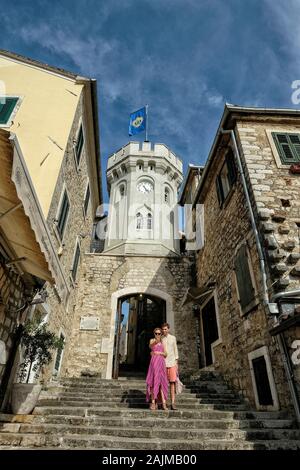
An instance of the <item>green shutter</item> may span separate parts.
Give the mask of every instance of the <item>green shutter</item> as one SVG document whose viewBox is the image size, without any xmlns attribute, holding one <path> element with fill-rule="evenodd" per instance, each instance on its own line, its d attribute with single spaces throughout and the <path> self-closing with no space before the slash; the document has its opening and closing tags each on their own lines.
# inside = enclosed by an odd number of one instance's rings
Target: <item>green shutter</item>
<svg viewBox="0 0 300 470">
<path fill-rule="evenodd" d="M 1 99 L 0 102 L 0 125 L 4 125 L 7 124 L 14 109 L 18 100 L 18 98 L 12 98 L 8 97 L 6 98 L 1 97 L 3 101 L 4 99 L 6 103 L 1 103 Z"/>
<path fill-rule="evenodd" d="M 300 135 L 296 134 L 272 133 L 272 136 L 275 142 L 282 164 L 289 164 L 296 163 L 300 162 L 300 141 L 299 136 Z"/>
<path fill-rule="evenodd" d="M 235 262 L 235 272 L 237 281 L 240 303 L 242 310 L 254 300 L 255 296 L 255 291 L 253 285 L 249 267 L 247 250 L 246 245 L 243 245 L 238 252 Z"/>
<path fill-rule="evenodd" d="M 289 134 L 288 137 L 293 147 L 294 153 L 294 154 L 298 159 L 299 162 L 300 160 L 300 138 L 298 134 Z"/>
<path fill-rule="evenodd" d="M 62 240 L 69 211 L 70 204 L 69 201 L 68 196 L 66 191 L 65 191 L 61 205 L 58 220 L 57 227 L 59 234 Z"/>
</svg>

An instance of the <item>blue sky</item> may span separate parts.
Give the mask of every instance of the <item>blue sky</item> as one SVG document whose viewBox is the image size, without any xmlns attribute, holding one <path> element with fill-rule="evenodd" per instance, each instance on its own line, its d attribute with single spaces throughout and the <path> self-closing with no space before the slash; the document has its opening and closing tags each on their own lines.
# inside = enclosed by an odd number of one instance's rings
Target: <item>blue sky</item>
<svg viewBox="0 0 300 470">
<path fill-rule="evenodd" d="M 166 143 L 183 160 L 185 171 L 188 163 L 204 164 L 216 131 L 225 102 L 242 105 L 268 107 L 298 107 L 291 102 L 291 82 L 300 79 L 300 0 L 67 0 L 46 0 L 4 2 L 0 0 L 1 14 L 1 40 L 0 47 L 98 80 L 102 167 L 105 171 L 108 156 L 130 140 L 128 133 L 129 113 L 145 105 L 149 104 L 149 141 Z M 131 140 L 143 140 L 142 134 Z"/>
</svg>

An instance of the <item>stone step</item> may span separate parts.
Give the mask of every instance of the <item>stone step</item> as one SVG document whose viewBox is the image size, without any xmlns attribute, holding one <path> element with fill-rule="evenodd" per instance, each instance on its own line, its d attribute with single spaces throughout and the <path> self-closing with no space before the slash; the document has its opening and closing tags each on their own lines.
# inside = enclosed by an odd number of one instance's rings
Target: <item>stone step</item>
<svg viewBox="0 0 300 470">
<path fill-rule="evenodd" d="M 177 418 L 190 419 L 194 418 L 215 419 L 232 419 L 287 419 L 287 412 L 281 412 L 246 411 L 238 410 L 224 411 L 217 409 L 197 409 L 195 410 L 186 410 L 168 411 L 156 410 L 155 415 L 157 419 L 167 417 L 170 419 Z M 99 408 L 77 407 L 52 407 L 36 407 L 34 410 L 34 415 L 69 415 L 82 417 L 83 416 L 99 416 L 103 417 L 108 416 L 116 416 L 136 418 L 145 418 L 149 417 L 149 409 L 117 408 L 103 407 Z"/>
<path fill-rule="evenodd" d="M 53 424 L 85 426 L 87 428 L 90 426 L 120 426 L 129 427 L 133 426 L 138 427 L 154 427 L 161 426 L 166 429 L 171 428 L 175 428 L 182 429 L 186 428 L 193 429 L 244 429 L 268 429 L 272 428 L 281 429 L 294 429 L 295 423 L 292 419 L 286 420 L 280 419 L 276 420 L 272 419 L 262 419 L 264 420 L 250 419 L 239 420 L 235 419 L 212 419 L 203 418 L 197 419 L 165 418 L 163 415 L 158 421 L 156 413 L 154 417 L 149 416 L 141 418 L 121 417 L 87 417 L 67 416 L 57 415 L 35 416 L 34 424 Z M 14 426 L 16 423 L 5 423 Z M 12 430 L 16 428 L 12 427 Z"/>
<path fill-rule="evenodd" d="M 50 388 L 44 389 L 43 392 L 54 393 L 59 393 L 68 392 L 86 394 L 99 394 L 99 393 L 112 395 L 113 394 L 120 394 L 128 392 L 135 393 L 144 393 L 146 390 L 146 384 L 139 388 L 135 387 L 118 387 L 111 389 L 108 387 L 95 387 L 69 386 Z M 240 396 L 227 388 L 222 388 L 217 389 L 213 388 L 199 387 L 189 388 L 183 387 L 183 394 L 193 394 L 226 395 L 234 397 Z"/>
<path fill-rule="evenodd" d="M 61 436 L 48 434 L 40 435 L 36 434 L 14 433 L 0 433 L 0 446 L 18 447 L 27 448 L 36 448 L 83 449 L 99 449 L 142 450 L 249 450 L 253 449 L 262 450 L 266 449 L 291 450 L 300 450 L 300 441 L 288 439 L 284 440 L 267 440 L 245 441 L 242 439 L 232 439 L 228 440 L 224 439 L 215 440 L 211 439 L 191 440 L 148 438 L 137 438 L 119 437 L 116 439 L 114 435 L 103 436 L 83 435 L 68 435 Z"/>
<path fill-rule="evenodd" d="M 146 427 L 102 426 L 79 426 L 73 425 L 35 424 L 20 424 L 18 431 L 12 430 L 12 432 L 19 432 L 22 434 L 28 434 L 32 433 L 45 435 L 48 434 L 54 434 L 58 436 L 65 436 L 68 434 L 73 434 L 105 436 L 109 436 L 135 438 L 183 440 L 197 440 L 201 439 L 210 440 L 217 440 L 221 439 L 229 440 L 233 439 L 254 440 L 277 440 L 284 439 L 296 440 L 300 438 L 300 430 L 290 429 L 248 429 L 244 430 L 238 429 L 219 429 L 215 428 L 209 429 L 170 429 L 159 426 Z"/>
<path fill-rule="evenodd" d="M 108 402 L 105 401 L 101 402 L 93 402 L 71 401 L 63 400 L 65 401 L 51 400 L 41 400 L 36 408 L 41 406 L 45 408 L 52 407 L 60 407 L 64 409 L 71 407 L 92 408 L 101 410 L 104 406 L 105 409 L 109 405 L 111 409 L 116 408 L 149 408 L 149 404 L 146 403 L 145 400 L 138 401 L 138 400 L 131 401 L 117 402 L 112 401 Z M 200 410 L 204 409 L 211 410 L 217 409 L 218 410 L 248 410 L 247 406 L 243 404 L 221 403 L 201 403 L 197 402 L 185 403 L 184 402 L 177 405 L 183 410 Z"/>
<path fill-rule="evenodd" d="M 97 403 L 101 404 L 104 403 L 146 403 L 146 395 L 131 395 L 103 397 L 102 396 L 94 397 L 80 397 L 72 395 L 65 395 L 65 394 L 58 397 L 49 398 L 51 397 L 44 397 L 40 398 L 38 404 L 43 406 L 49 404 L 56 402 L 78 402 L 83 404 L 88 403 Z M 189 404 L 193 405 L 198 403 L 215 404 L 241 404 L 241 400 L 237 399 L 218 397 L 217 398 L 203 397 L 187 396 L 177 395 L 176 402 L 181 405 L 184 404 Z"/>
<path fill-rule="evenodd" d="M 72 390 L 60 390 L 58 394 L 52 394 L 46 391 L 43 391 L 40 396 L 42 398 L 50 396 L 67 397 L 76 397 L 84 399 L 101 398 L 105 399 L 113 396 L 116 397 L 126 397 L 145 396 L 146 392 L 145 389 L 143 392 L 134 390 L 125 391 L 120 391 L 112 393 L 100 391 L 101 392 L 79 392 Z M 190 391 L 185 391 L 176 397 L 180 398 L 200 398 L 217 399 L 221 398 L 232 399 L 240 399 L 239 397 L 231 393 L 211 393 L 205 392 L 197 393 L 193 393 Z"/>
</svg>

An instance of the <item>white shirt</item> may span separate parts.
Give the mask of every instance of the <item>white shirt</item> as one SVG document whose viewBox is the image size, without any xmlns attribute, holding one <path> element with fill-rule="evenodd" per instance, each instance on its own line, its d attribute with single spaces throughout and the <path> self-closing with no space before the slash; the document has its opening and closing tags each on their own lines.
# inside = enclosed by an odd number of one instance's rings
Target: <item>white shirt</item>
<svg viewBox="0 0 300 470">
<path fill-rule="evenodd" d="M 165 360 L 166 360 L 166 367 L 172 367 L 176 365 L 176 360 L 178 360 L 178 353 L 176 337 L 170 334 L 166 335 L 168 336 L 163 336 L 162 341 L 166 348 L 167 356 Z"/>
</svg>

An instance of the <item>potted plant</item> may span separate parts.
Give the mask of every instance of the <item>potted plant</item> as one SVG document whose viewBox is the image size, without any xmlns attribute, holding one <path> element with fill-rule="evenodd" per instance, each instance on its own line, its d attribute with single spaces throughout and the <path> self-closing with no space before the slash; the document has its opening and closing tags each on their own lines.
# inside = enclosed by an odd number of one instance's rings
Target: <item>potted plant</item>
<svg viewBox="0 0 300 470">
<path fill-rule="evenodd" d="M 13 384 L 12 395 L 12 412 L 15 414 L 30 414 L 34 408 L 39 397 L 42 387 L 39 383 L 32 383 L 32 372 L 34 372 L 34 379 L 37 379 L 42 367 L 50 363 L 52 358 L 52 350 L 63 348 L 63 340 L 57 337 L 55 334 L 48 330 L 48 325 L 40 321 L 40 317 L 33 320 L 28 320 L 24 323 L 21 336 L 21 340 L 22 354 L 23 358 L 17 374 L 18 382 Z"/>
</svg>

